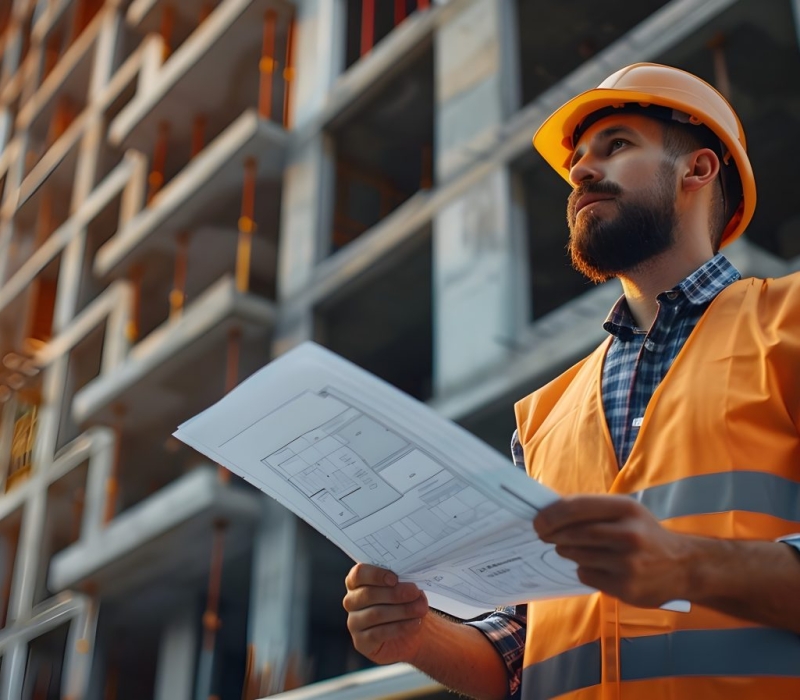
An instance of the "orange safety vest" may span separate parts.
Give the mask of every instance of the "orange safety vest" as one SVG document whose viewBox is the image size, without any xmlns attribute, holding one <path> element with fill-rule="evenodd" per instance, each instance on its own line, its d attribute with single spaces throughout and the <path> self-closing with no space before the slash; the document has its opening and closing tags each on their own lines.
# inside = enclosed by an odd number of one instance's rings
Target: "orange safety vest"
<svg viewBox="0 0 800 700">
<path fill-rule="evenodd" d="M 738 281 L 721 292 L 704 314 L 651 399 L 629 458 L 620 470 L 603 411 L 601 392 L 602 365 L 610 339 L 584 360 L 515 406 L 519 434 L 529 475 L 563 494 L 584 493 L 628 494 L 642 502 L 669 530 L 721 538 L 771 540 L 800 531 L 800 273 L 780 279 Z M 530 603 L 522 685 L 523 700 L 561 697 L 579 700 L 615 698 L 656 700 L 707 699 L 800 698 L 800 636 L 787 631 L 764 627 L 696 605 L 687 613 L 633 607 L 604 594 L 596 594 Z"/>
</svg>

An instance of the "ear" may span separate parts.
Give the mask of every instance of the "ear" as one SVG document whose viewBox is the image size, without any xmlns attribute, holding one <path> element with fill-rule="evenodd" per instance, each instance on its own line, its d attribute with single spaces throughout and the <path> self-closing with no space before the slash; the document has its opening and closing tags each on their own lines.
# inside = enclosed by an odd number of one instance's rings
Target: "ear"
<svg viewBox="0 0 800 700">
<path fill-rule="evenodd" d="M 686 156 L 685 165 L 683 170 L 682 181 L 683 189 L 687 191 L 698 191 L 716 179 L 719 172 L 720 165 L 718 156 L 710 149 L 704 148 L 692 152 Z"/>
</svg>

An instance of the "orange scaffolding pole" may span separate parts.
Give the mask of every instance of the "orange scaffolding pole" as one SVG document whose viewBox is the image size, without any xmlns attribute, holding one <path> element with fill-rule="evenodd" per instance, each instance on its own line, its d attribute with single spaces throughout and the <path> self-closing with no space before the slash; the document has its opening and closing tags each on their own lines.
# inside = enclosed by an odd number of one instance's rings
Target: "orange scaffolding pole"
<svg viewBox="0 0 800 700">
<path fill-rule="evenodd" d="M 265 13 L 262 40 L 262 52 L 259 64 L 260 79 L 258 111 L 261 118 L 270 119 L 272 114 L 272 95 L 274 74 L 276 66 L 275 53 L 277 14 L 274 10 L 269 10 Z"/>
<path fill-rule="evenodd" d="M 163 121 L 159 124 L 157 138 L 154 150 L 151 169 L 148 179 L 148 192 L 147 203 L 149 204 L 161 188 L 164 182 L 170 127 L 169 122 Z"/>
<path fill-rule="evenodd" d="M 370 52 L 374 44 L 375 5 L 374 0 L 362 0 L 361 46 L 361 57 Z"/>
<path fill-rule="evenodd" d="M 133 287 L 133 295 L 132 302 L 131 317 L 126 327 L 126 336 L 129 342 L 134 343 L 139 338 L 139 323 L 141 311 L 141 289 L 144 270 L 141 265 L 134 265 L 129 273 L 130 281 Z"/>
<path fill-rule="evenodd" d="M 112 408 L 115 418 L 113 429 L 115 440 L 112 466 L 106 484 L 106 499 L 104 513 L 104 524 L 108 524 L 113 518 L 116 512 L 117 500 L 119 493 L 119 471 L 122 452 L 122 427 L 125 414 L 125 408 L 122 404 L 117 404 Z"/>
<path fill-rule="evenodd" d="M 188 250 L 190 237 L 188 231 L 180 232 L 176 237 L 176 251 L 173 287 L 169 294 L 170 308 L 170 319 L 175 319 L 181 315 L 185 302 L 185 290 L 188 267 Z"/>
<path fill-rule="evenodd" d="M 193 122 L 190 157 L 192 159 L 201 152 L 205 145 L 205 136 L 207 124 L 207 120 L 206 116 L 201 114 L 196 116 Z"/>
<path fill-rule="evenodd" d="M 162 60 L 166 61 L 172 53 L 172 40 L 174 31 L 175 17 L 174 8 L 170 5 L 164 5 L 162 12 L 160 32 L 163 42 L 163 47 Z"/>
<path fill-rule="evenodd" d="M 406 0 L 394 0 L 394 22 L 395 26 L 399 25 L 406 17 Z"/>
<path fill-rule="evenodd" d="M 290 103 L 292 83 L 294 79 L 293 50 L 294 46 L 295 21 L 292 17 L 287 30 L 287 35 L 285 65 L 283 72 L 283 76 L 285 84 L 284 91 L 283 125 L 288 129 L 291 125 L 291 103 Z"/>
<path fill-rule="evenodd" d="M 235 279 L 237 291 L 243 293 L 248 292 L 252 251 L 252 238 L 256 225 L 253 218 L 254 214 L 256 178 L 256 160 L 250 157 L 245 163 L 244 170 L 244 180 L 242 196 L 241 213 L 238 223 L 239 234 L 237 248 Z"/>
</svg>

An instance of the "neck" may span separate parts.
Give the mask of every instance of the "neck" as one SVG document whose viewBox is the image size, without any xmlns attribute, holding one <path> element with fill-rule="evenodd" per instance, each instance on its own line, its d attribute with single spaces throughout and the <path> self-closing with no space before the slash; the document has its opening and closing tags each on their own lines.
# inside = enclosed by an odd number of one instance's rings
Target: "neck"
<svg viewBox="0 0 800 700">
<path fill-rule="evenodd" d="M 634 269 L 619 276 L 630 311 L 638 327 L 642 329 L 649 329 L 655 320 L 658 309 L 657 295 L 673 288 L 712 257 L 709 252 L 680 255 L 674 248 L 643 263 Z"/>
</svg>

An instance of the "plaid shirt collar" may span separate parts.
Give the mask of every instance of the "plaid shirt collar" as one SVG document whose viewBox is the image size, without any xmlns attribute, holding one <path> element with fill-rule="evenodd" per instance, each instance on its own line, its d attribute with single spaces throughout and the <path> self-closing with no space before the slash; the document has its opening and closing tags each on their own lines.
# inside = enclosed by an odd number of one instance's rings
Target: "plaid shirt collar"
<svg viewBox="0 0 800 700">
<path fill-rule="evenodd" d="M 670 290 L 660 293 L 657 298 L 660 303 L 667 301 L 675 305 L 686 306 L 691 305 L 700 306 L 709 304 L 725 287 L 741 278 L 739 272 L 722 254 L 718 253 Z M 637 328 L 624 294 L 616 301 L 602 326 L 606 331 L 622 340 L 628 340 L 633 334 L 647 332 Z"/>
</svg>

